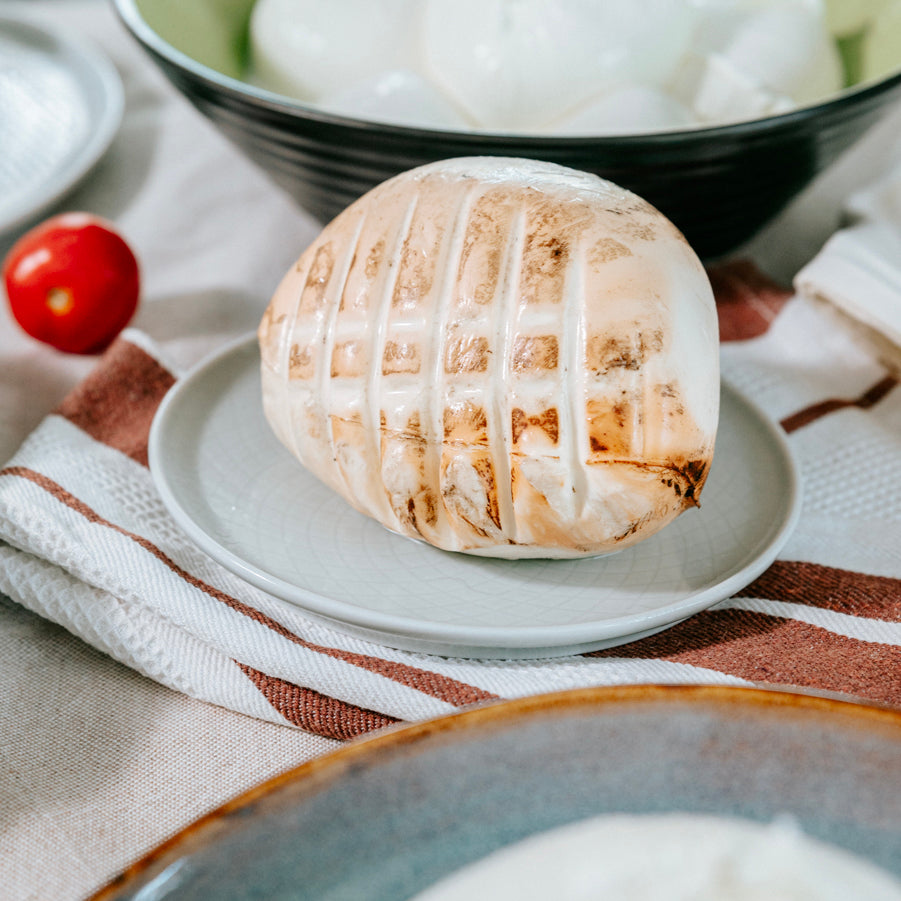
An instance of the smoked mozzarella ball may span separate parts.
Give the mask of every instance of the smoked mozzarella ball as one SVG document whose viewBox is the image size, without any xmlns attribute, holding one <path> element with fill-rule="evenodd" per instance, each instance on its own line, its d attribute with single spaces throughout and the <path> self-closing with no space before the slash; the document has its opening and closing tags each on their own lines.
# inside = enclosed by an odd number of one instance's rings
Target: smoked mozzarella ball
<svg viewBox="0 0 901 901">
<path fill-rule="evenodd" d="M 274 432 L 304 466 L 358 509 L 394 531 L 448 550 L 500 557 L 575 557 L 608 553 L 637 543 L 698 503 L 714 450 L 719 400 L 718 326 L 710 283 L 696 255 L 670 221 L 638 196 L 593 175 L 530 159 L 478 158 L 449 159 L 401 174 L 370 191 L 328 224 L 282 280 L 260 324 L 263 405 Z"/>
</svg>

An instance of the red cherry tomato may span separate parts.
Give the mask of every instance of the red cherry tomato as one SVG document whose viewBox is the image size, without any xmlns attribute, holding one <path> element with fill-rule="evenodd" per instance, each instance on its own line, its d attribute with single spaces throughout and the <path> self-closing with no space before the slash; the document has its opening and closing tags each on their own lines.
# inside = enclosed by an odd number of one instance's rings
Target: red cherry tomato
<svg viewBox="0 0 901 901">
<path fill-rule="evenodd" d="M 139 272 L 137 260 L 128 245 L 106 220 L 87 213 L 65 213 L 50 218 L 24 234 L 13 246 L 4 260 L 3 277 L 12 314 L 24 330 L 35 338 L 65 352 L 87 354 L 99 353 L 117 336 L 134 314 L 139 299 Z"/>
</svg>

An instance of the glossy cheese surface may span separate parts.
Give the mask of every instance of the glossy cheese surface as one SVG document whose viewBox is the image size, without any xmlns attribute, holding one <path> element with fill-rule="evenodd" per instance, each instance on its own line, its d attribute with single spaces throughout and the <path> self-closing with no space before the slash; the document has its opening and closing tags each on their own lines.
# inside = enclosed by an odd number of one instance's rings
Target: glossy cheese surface
<svg viewBox="0 0 901 901">
<path fill-rule="evenodd" d="M 360 510 L 396 532 L 451 550 L 505 557 L 566 557 L 609 553 L 650 535 L 697 501 L 713 454 L 719 402 L 718 333 L 712 293 L 702 265 L 675 227 L 642 199 L 597 177 L 550 164 L 517 159 L 470 158 L 444 161 L 402 174 L 372 190 L 331 222 L 282 280 L 260 324 L 264 410 L 275 433 L 308 469 Z"/>
</svg>

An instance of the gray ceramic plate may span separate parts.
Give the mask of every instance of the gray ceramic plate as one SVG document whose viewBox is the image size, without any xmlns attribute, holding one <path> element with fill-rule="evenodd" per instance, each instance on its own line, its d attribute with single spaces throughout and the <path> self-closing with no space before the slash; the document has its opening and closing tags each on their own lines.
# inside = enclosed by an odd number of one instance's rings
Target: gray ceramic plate
<svg viewBox="0 0 901 901">
<path fill-rule="evenodd" d="M 700 508 L 689 510 L 660 532 L 636 546 L 607 557 L 572 560 L 499 560 L 446 552 L 397 535 L 354 510 L 311 475 L 277 442 L 263 417 L 257 344 L 252 336 L 213 356 L 173 387 L 157 414 L 150 436 L 150 467 L 165 505 L 191 538 L 213 558 L 267 592 L 343 629 L 392 647 L 461 656 L 532 657 L 568 654 L 622 643 L 671 625 L 731 595 L 749 583 L 770 564 L 789 535 L 799 511 L 799 479 L 782 431 L 733 390 L 724 386 L 716 453 Z"/>
<path fill-rule="evenodd" d="M 89 44 L 25 18 L 12 17 L 5 11 L 0 17 L 0 194 L 0 234 L 28 224 L 78 183 L 104 154 L 117 131 L 123 114 L 124 92 L 118 73 L 106 56 Z"/>
<path fill-rule="evenodd" d="M 783 814 L 793 817 L 808 836 L 845 848 L 899 876 L 901 869 L 901 713 L 824 698 L 740 688 L 637 686 L 575 691 L 502 703 L 380 734 L 289 772 L 230 802 L 156 850 L 95 897 L 95 901 L 179 901 L 185 899 L 296 901 L 402 901 L 462 866 L 530 835 L 599 814 L 683 812 L 742 817 L 766 823 Z"/>
</svg>

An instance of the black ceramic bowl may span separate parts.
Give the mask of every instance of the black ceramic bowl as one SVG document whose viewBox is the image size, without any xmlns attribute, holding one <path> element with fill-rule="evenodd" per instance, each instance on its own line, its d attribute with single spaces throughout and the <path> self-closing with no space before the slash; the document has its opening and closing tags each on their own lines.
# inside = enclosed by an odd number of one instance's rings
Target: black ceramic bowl
<svg viewBox="0 0 901 901">
<path fill-rule="evenodd" d="M 560 137 L 442 131 L 367 122 L 334 115 L 242 82 L 241 62 L 253 0 L 112 0 L 123 22 L 172 82 L 202 113 L 313 215 L 325 223 L 368 189 L 397 173 L 437 159 L 473 155 L 520 156 L 547 160 L 598 174 L 638 193 L 671 218 L 702 257 L 711 259 L 731 251 L 753 236 L 823 169 L 849 147 L 901 96 L 901 68 L 880 80 L 843 91 L 829 101 L 776 116 L 736 124 L 685 131 L 610 137 Z"/>
</svg>

